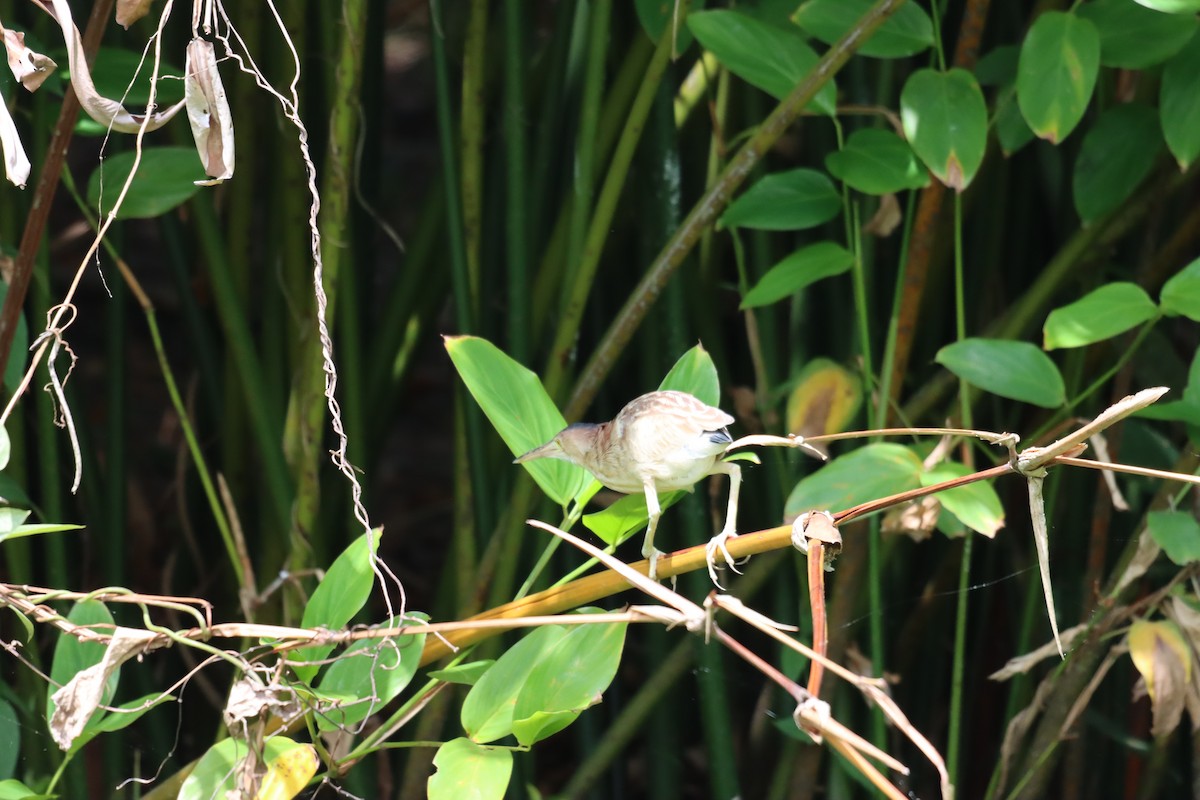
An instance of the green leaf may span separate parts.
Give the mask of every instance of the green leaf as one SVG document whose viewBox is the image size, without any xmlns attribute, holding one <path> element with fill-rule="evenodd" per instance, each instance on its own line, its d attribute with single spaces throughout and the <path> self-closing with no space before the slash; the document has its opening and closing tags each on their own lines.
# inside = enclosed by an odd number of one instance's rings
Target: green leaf
<svg viewBox="0 0 1200 800">
<path fill-rule="evenodd" d="M 0 800 L 54 800 L 57 795 L 40 794 L 30 789 L 23 783 L 15 779 L 9 779 L 5 780 L 0 780 Z"/>
<path fill-rule="evenodd" d="M 714 54 L 720 62 L 734 74 L 756 87 L 781 100 L 788 96 L 817 63 L 819 58 L 798 29 L 791 25 L 786 27 L 763 21 L 741 12 L 730 10 L 715 10 L 692 13 L 687 17 L 687 25 L 703 46 Z M 809 105 L 810 110 L 833 116 L 836 112 L 836 87 L 831 79 L 823 86 Z"/>
<path fill-rule="evenodd" d="M 149 99 L 151 78 L 154 66 L 154 52 L 147 53 L 143 60 L 143 52 L 118 47 L 102 46 L 98 52 L 90 72 L 96 91 L 105 97 L 120 102 L 133 113 L 142 112 Z M 183 75 L 183 69 L 162 60 L 159 66 L 159 79 L 156 90 L 155 101 L 158 106 L 163 107 L 176 103 L 183 99 L 183 81 L 177 79 Z M 65 49 L 55 56 L 64 71 L 64 78 L 70 74 Z M 175 79 L 163 79 L 162 76 L 171 76 Z"/>
<path fill-rule="evenodd" d="M 82 530 L 85 526 L 74 524 L 46 523 L 20 524 L 11 530 L 0 533 L 0 543 L 12 539 L 36 535 L 74 530 Z M 16 511 L 16 509 L 0 509 L 0 516 L 7 511 Z M 20 513 L 28 515 L 29 511 L 21 511 Z"/>
<path fill-rule="evenodd" d="M 1000 87 L 1012 85 L 1016 82 L 1020 51 L 1020 47 L 1016 45 L 1001 45 L 982 55 L 973 69 L 973 73 L 980 84 L 984 86 L 996 86 Z"/>
<path fill-rule="evenodd" d="M 1143 289 L 1132 283 L 1118 282 L 1102 286 L 1075 302 L 1051 311 L 1043 328 L 1044 349 L 1079 347 L 1113 337 L 1153 318 L 1158 309 Z"/>
<path fill-rule="evenodd" d="M 502 800 L 505 796 L 510 779 L 513 765 L 512 751 L 508 749 L 483 747 L 461 736 L 440 746 L 432 761 L 437 771 L 427 781 L 427 797 L 431 800 Z"/>
<path fill-rule="evenodd" d="M 625 495 L 606 508 L 598 512 L 583 515 L 582 521 L 585 526 L 608 545 L 615 547 L 626 541 L 638 531 L 647 526 L 648 516 L 644 494 Z M 659 493 L 660 510 L 664 511 L 686 496 L 688 492 L 682 490 L 666 493 Z"/>
<path fill-rule="evenodd" d="M 858 53 L 865 56 L 884 58 L 899 58 L 919 54 L 934 44 L 933 24 L 929 16 L 917 3 L 904 4 L 878 28 L 876 32 L 860 46 Z M 801 5 L 794 16 L 795 22 L 823 43 L 832 44 L 842 38 L 874 5 L 874 0 L 809 0 Z"/>
<path fill-rule="evenodd" d="M 1137 4 L 1131 0 L 1091 0 L 1077 7 L 1075 12 L 1079 17 L 1090 20 L 1099 34 L 1101 65 L 1126 69 L 1143 69 L 1162 63 L 1180 50 L 1194 34 L 1198 24 L 1196 19 L 1165 14 Z"/>
<path fill-rule="evenodd" d="M 1150 511 L 1147 516 L 1147 522 L 1150 534 L 1172 562 L 1181 566 L 1185 566 L 1200 561 L 1200 524 L 1190 512 L 1174 511 Z"/>
<path fill-rule="evenodd" d="M 800 249 L 785 258 L 766 272 L 758 282 L 747 293 L 739 308 L 744 309 L 767 305 L 788 297 L 820 279 L 844 273 L 854 264 L 854 255 L 834 242 L 821 242 Z"/>
<path fill-rule="evenodd" d="M 627 624 L 614 624 L 578 625 L 536 664 L 517 697 L 513 711 L 513 733 L 522 745 L 528 746 L 544 739 L 567 726 L 586 708 L 596 703 L 611 683 L 619 666 Z"/>
<path fill-rule="evenodd" d="M 941 182 L 960 192 L 968 186 L 981 165 L 986 147 L 988 115 L 982 92 L 974 76 L 968 71 L 956 68 L 946 72 L 924 69 L 913 73 L 906 82 L 901 94 L 901 116 L 905 133 L 915 152 Z"/>
<path fill-rule="evenodd" d="M 32 513 L 28 510 L 6 506 L 0 506 L 0 542 L 13 531 L 19 527 L 29 516 Z"/>
<path fill-rule="evenodd" d="M 1017 103 L 1015 87 L 1006 87 L 997 94 L 994 122 L 997 138 L 1006 157 L 1018 151 L 1036 137 L 1022 115 Z"/>
<path fill-rule="evenodd" d="M 661 391 L 671 390 L 685 392 L 694 396 L 702 402 L 712 406 L 717 406 L 720 400 L 719 379 L 717 371 L 710 354 L 698 343 L 682 355 L 663 379 L 658 388 Z"/>
<path fill-rule="evenodd" d="M 66 684 L 78 673 L 101 662 L 107 649 L 105 644 L 93 641 L 82 641 L 71 635 L 61 633 L 56 643 L 51 670 L 51 681 L 47 689 L 45 708 L 46 720 L 50 720 L 55 707 L 52 696 L 62 686 Z M 67 617 L 75 625 L 111 632 L 114 627 L 114 620 L 107 607 L 98 601 L 89 600 L 76 603 Z M 101 704 L 108 704 L 117 690 L 120 669 L 116 669 L 109 677 L 102 695 Z M 96 714 L 103 714 L 102 710 Z"/>
<path fill-rule="evenodd" d="M 302 616 L 301 627 L 308 628 L 322 627 L 331 630 L 342 629 L 363 608 L 374 586 L 373 559 L 382 531 L 375 529 L 369 534 L 362 534 L 337 557 L 311 596 Z M 333 649 L 333 644 L 306 647 L 296 650 L 289 658 L 294 662 L 317 662 L 325 658 Z M 302 664 L 296 663 L 293 669 L 301 681 L 311 681 L 321 667 L 316 663 Z"/>
<path fill-rule="evenodd" d="M 21 730 L 16 712 L 12 705 L 0 697 L 0 781 L 11 778 L 14 772 L 20 750 L 20 734 Z"/>
<path fill-rule="evenodd" d="M 149 218 L 161 215 L 181 205 L 201 188 L 193 182 L 207 179 L 195 149 L 184 147 L 145 148 L 137 172 L 117 214 L 119 219 Z M 105 159 L 89 178 L 87 194 L 89 204 L 104 216 L 110 212 L 134 164 L 135 152 L 129 151 Z"/>
<path fill-rule="evenodd" d="M 566 427 L 566 422 L 535 374 L 506 355 L 487 340 L 469 336 L 446 336 L 444 340 L 445 347 L 463 382 L 514 456 L 519 456 L 549 441 Z M 558 459 L 538 459 L 522 464 L 546 495 L 563 507 L 593 481 L 592 476 L 580 467 Z"/>
<path fill-rule="evenodd" d="M 1160 301 L 1163 311 L 1170 314 L 1184 316 L 1194 321 L 1200 321 L 1200 258 L 1197 258 L 1177 273 L 1165 283 L 1160 296 Z"/>
<path fill-rule="evenodd" d="M 922 465 L 920 459 L 908 448 L 892 443 L 868 444 L 831 461 L 812 474 L 804 478 L 794 487 L 785 504 L 785 515 L 792 516 L 814 510 L 841 511 L 871 500 L 918 488 Z"/>
<path fill-rule="evenodd" d="M 1193 37 L 1181 51 L 1166 64 L 1162 75 L 1159 103 L 1163 134 L 1168 147 L 1182 170 L 1186 170 L 1200 153 L 1200 34 Z"/>
<path fill-rule="evenodd" d="M 180 788 L 176 800 L 210 800 L 232 796 L 241 796 L 235 791 L 237 780 L 237 765 L 249 752 L 247 744 L 241 739 L 228 738 L 209 748 L 197 763 Z M 283 736 L 271 736 L 264 742 L 262 756 L 264 763 L 270 763 L 291 750 L 306 746 Z"/>
<path fill-rule="evenodd" d="M 673 49 L 674 53 L 681 54 L 689 47 L 692 41 L 692 36 L 679 14 L 679 6 L 676 0 L 636 0 L 635 6 L 639 21 L 650 38 L 656 42 L 669 30 L 675 38 Z M 698 10 L 705 5 L 706 0 L 695 0 L 690 4 L 693 11 Z"/>
<path fill-rule="evenodd" d="M 1151 172 L 1162 146 L 1157 113 L 1147 106 L 1131 103 L 1116 106 L 1104 112 L 1086 133 L 1073 173 L 1073 189 L 1076 208 L 1084 222 L 1091 222 L 1120 207 Z"/>
<path fill-rule="evenodd" d="M 767 175 L 752 186 L 725 211 L 720 220 L 721 227 L 742 227 L 767 230 L 797 230 L 815 227 L 836 217 L 841 207 L 841 198 L 831 180 L 822 173 L 803 168 Z"/>
<path fill-rule="evenodd" d="M 865 194 L 880 195 L 899 192 L 908 189 L 923 188 L 929 184 L 929 174 L 919 162 L 909 144 L 889 129 L 865 128 L 852 133 L 842 149 L 826 156 L 825 167 L 832 175 L 852 188 Z"/>
<path fill-rule="evenodd" d="M 12 394 L 17 391 L 29 361 L 29 334 L 25 314 L 22 310 L 17 317 L 13 340 L 9 352 L 9 359 L 6 366 L 3 379 L 5 388 Z M 0 281 L 0 306 L 4 303 L 8 290 L 7 282 Z M 0 465 L 0 470 L 8 463 L 5 456 L 4 463 Z"/>
<path fill-rule="evenodd" d="M 1200 12 L 1200 0 L 1134 0 L 1139 4 L 1151 9 L 1166 13 L 1179 15 L 1192 14 Z"/>
<path fill-rule="evenodd" d="M 492 659 L 485 659 L 448 667 L 444 669 L 428 671 L 427 676 L 431 679 L 451 683 L 469 686 L 473 686 L 488 669 L 496 662 Z"/>
<path fill-rule="evenodd" d="M 409 684 L 417 669 L 425 640 L 425 634 L 399 636 L 389 640 L 362 640 L 351 645 L 324 673 L 316 688 L 322 695 L 342 698 L 346 703 L 341 707 L 328 709 L 317 716 L 317 726 L 322 731 L 330 731 L 341 727 L 352 726 L 381 708 L 393 699 Z M 405 618 L 405 625 L 420 625 Z"/>
<path fill-rule="evenodd" d="M 966 527 L 991 538 L 1005 525 L 1005 516 L 1002 504 L 991 482 L 978 481 L 973 483 L 940 492 L 936 496 L 944 509 L 952 514 Z M 926 487 L 972 474 L 973 470 L 960 463 L 952 462 L 943 462 L 920 475 L 921 485 Z"/>
<path fill-rule="evenodd" d="M 514 707 L 519 693 L 535 667 L 569 632 L 565 626 L 544 626 L 532 631 L 501 655 L 468 692 L 461 709 L 461 723 L 472 741 L 483 744 L 499 739 L 512 733 Z"/>
<path fill-rule="evenodd" d="M 1048 408 L 1060 407 L 1065 401 L 1065 385 L 1059 370 L 1045 353 L 1031 343 L 996 339 L 969 338 L 943 347 L 937 354 L 936 360 L 960 378 L 992 394 Z"/>
<path fill-rule="evenodd" d="M 1099 35 L 1091 22 L 1068 13 L 1049 11 L 1039 16 L 1028 32 L 1023 43 L 1018 68 L 1017 93 L 1019 106 L 1031 129 L 1040 137 L 1056 144 L 1065 139 L 1080 121 L 1093 93 L 1099 68 L 1100 48 Z"/>
</svg>

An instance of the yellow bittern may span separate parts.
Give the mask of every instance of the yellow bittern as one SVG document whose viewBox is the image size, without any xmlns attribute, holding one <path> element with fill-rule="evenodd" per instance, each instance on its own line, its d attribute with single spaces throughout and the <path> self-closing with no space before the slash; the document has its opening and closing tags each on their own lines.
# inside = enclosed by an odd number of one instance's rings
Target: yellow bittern
<svg viewBox="0 0 1200 800">
<path fill-rule="evenodd" d="M 649 520 L 641 553 L 650 561 L 649 576 L 656 579 L 656 562 L 661 553 L 652 545 L 661 511 L 657 493 L 688 489 L 705 476 L 725 473 L 731 478 L 726 522 L 721 532 L 712 538 L 706 549 L 710 575 L 715 579 L 715 554 L 719 549 L 727 563 L 734 564 L 725 543 L 734 536 L 741 474 L 739 465 L 718 460 L 733 441 L 726 427 L 735 419 L 720 409 L 706 405 L 688 393 L 676 391 L 656 391 L 641 396 L 628 403 L 612 421 L 598 424 L 578 423 L 570 425 L 545 444 L 518 457 L 514 463 L 522 463 L 539 458 L 557 458 L 583 467 L 607 488 L 625 494 L 644 492 Z"/>
</svg>

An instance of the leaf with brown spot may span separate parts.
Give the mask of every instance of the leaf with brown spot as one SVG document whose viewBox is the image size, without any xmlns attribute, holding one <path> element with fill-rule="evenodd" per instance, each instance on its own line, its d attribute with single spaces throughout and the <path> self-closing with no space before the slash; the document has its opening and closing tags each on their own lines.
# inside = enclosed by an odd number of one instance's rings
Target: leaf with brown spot
<svg viewBox="0 0 1200 800">
<path fill-rule="evenodd" d="M 809 362 L 800 373 L 788 400 L 787 409 L 787 431 L 803 436 L 812 436 L 846 431 L 859 409 L 863 400 L 861 382 L 856 375 L 832 360 L 821 358 Z"/>
<path fill-rule="evenodd" d="M 1132 625 L 1128 637 L 1131 658 L 1145 681 L 1145 687 L 1151 701 L 1153 717 L 1152 732 L 1156 737 L 1169 733 L 1177 727 L 1184 709 L 1187 686 L 1191 676 L 1191 653 L 1177 625 L 1167 621 L 1148 622 L 1141 619 Z"/>
</svg>

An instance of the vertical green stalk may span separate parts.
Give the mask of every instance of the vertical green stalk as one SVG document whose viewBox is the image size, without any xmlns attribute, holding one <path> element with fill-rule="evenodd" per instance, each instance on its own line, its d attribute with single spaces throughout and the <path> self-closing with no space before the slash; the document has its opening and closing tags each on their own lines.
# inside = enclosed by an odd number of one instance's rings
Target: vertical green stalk
<svg viewBox="0 0 1200 800">
<path fill-rule="evenodd" d="M 966 628 L 968 609 L 970 565 L 974 538 L 973 532 L 968 529 L 964 535 L 962 558 L 960 569 L 956 609 L 954 650 L 952 668 L 947 754 L 947 767 L 952 785 L 957 785 L 958 781 L 962 726 L 961 716 L 963 712 L 962 699 L 965 664 Z M 963 262 L 961 192 L 954 192 L 954 256 L 956 340 L 961 341 L 966 338 Z M 960 383 L 960 411 L 963 427 L 972 428 L 972 417 L 968 393 L 965 386 Z"/>
<path fill-rule="evenodd" d="M 252 424 L 251 431 L 260 452 L 273 530 L 284 531 L 288 529 L 291 498 L 291 486 L 279 448 L 281 421 L 268 405 L 260 359 L 254 349 L 254 338 L 249 328 L 246 311 L 236 291 L 219 225 L 213 209 L 211 196 L 201 195 L 193 199 L 192 206 L 201 254 L 207 264 L 218 315 L 238 380 L 244 388 L 243 400 L 249 411 Z"/>
<path fill-rule="evenodd" d="M 461 117 L 462 208 L 469 295 L 473 317 L 477 317 L 480 309 L 481 251 L 483 204 L 483 144 L 486 106 L 484 92 L 484 77 L 489 9 L 488 0 L 471 0 L 463 58 Z"/>
<path fill-rule="evenodd" d="M 504 0 L 505 61 L 504 123 L 506 166 L 506 205 L 505 209 L 508 307 L 508 351 L 518 362 L 527 363 L 530 354 L 529 329 L 529 282 L 530 234 L 527 181 L 528 160 L 526 138 L 528 126 L 525 90 L 525 66 L 527 59 L 524 31 L 525 25 L 525 0 Z"/>
<path fill-rule="evenodd" d="M 472 312 L 471 295 L 463 205 L 461 175 L 456 154 L 452 96 L 441 0 L 432 0 L 430 8 L 432 16 L 431 39 L 435 71 L 439 142 L 441 151 L 446 201 L 449 252 L 456 323 L 461 333 L 476 332 L 479 323 Z M 473 509 L 455 525 L 455 552 L 474 552 L 474 544 L 464 541 L 489 527 L 487 480 L 484 459 L 484 440 L 481 416 L 475 403 L 465 403 L 460 400 L 455 403 L 460 412 L 455 418 L 464 425 L 469 466 L 470 482 L 456 481 L 457 504 L 460 509 Z"/>
<path fill-rule="evenodd" d="M 562 305 L 567 306 L 573 276 L 583 267 L 580 263 L 594 198 L 596 167 L 596 132 L 600 117 L 600 107 L 604 92 L 606 55 L 612 6 L 611 0 L 595 0 L 591 6 L 587 55 L 573 169 L 571 212 L 565 263 Z M 548 385 L 548 389 L 553 397 L 557 392 Z"/>
<path fill-rule="evenodd" d="M 343 0 L 341 15 L 343 33 L 335 64 L 339 90 L 332 98 L 328 144 L 320 190 L 322 206 L 319 225 L 323 273 L 322 286 L 328 302 L 324 319 L 332 331 L 343 280 L 350 285 L 354 280 L 342 277 L 343 268 L 352 269 L 354 254 L 345 248 L 351 240 L 350 210 L 353 197 L 353 167 L 359 124 L 358 101 L 362 77 L 362 54 L 367 14 L 367 0 Z M 320 500 L 320 467 L 323 462 L 324 423 L 326 418 L 325 373 L 315 300 L 310 300 L 300 323 L 306 327 L 289 401 L 283 439 L 296 491 L 291 523 L 289 566 L 294 572 L 328 560 L 326 553 L 313 551 L 325 538 L 313 545 Z M 359 382 L 355 379 L 348 379 L 339 386 Z M 346 326 L 353 326 L 358 320 L 346 320 Z M 356 406 L 360 407 L 361 396 L 356 394 Z"/>
<path fill-rule="evenodd" d="M 126 563 L 126 488 L 130 482 L 127 474 L 126 443 L 127 433 L 126 420 L 128 373 L 125 351 L 127 333 L 125 321 L 128 292 L 123 282 L 114 275 L 105 275 L 111 298 L 105 309 L 106 324 L 105 337 L 106 372 L 105 376 L 108 409 L 106 416 L 104 475 L 99 484 L 106 488 L 103 500 L 105 554 L 104 579 L 111 584 L 125 585 Z"/>
</svg>

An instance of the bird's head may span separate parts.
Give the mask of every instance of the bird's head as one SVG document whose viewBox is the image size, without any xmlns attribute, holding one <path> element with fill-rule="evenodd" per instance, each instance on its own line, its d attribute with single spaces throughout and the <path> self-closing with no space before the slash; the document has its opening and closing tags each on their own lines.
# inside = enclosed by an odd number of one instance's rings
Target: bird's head
<svg viewBox="0 0 1200 800">
<path fill-rule="evenodd" d="M 592 452 L 596 438 L 602 426 L 588 423 L 576 423 L 567 427 L 548 442 L 516 458 L 513 463 L 523 463 L 541 458 L 553 458 L 581 465 L 586 463 L 588 454 Z"/>
</svg>

